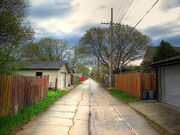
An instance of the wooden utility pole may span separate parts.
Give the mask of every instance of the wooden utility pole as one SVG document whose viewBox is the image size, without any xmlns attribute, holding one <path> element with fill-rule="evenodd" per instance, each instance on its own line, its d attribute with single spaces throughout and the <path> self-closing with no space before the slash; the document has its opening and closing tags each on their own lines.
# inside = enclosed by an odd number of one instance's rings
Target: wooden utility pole
<svg viewBox="0 0 180 135">
<path fill-rule="evenodd" d="M 110 66 L 109 70 L 110 74 L 109 79 L 109 87 L 113 87 L 113 79 L 112 81 L 113 77 L 113 73 L 112 64 L 113 57 L 112 53 L 113 47 L 113 8 L 111 8 L 111 16 L 110 29 L 110 34 L 111 32 L 110 37 L 110 61 L 109 65 L 110 63 L 109 67 Z"/>
<path fill-rule="evenodd" d="M 99 81 L 99 77 L 100 79 L 99 74 L 100 76 L 99 69 L 99 58 L 98 61 L 98 83 Z"/>
<path fill-rule="evenodd" d="M 113 60 L 113 52 L 112 54 L 113 46 L 113 23 L 114 25 L 113 20 L 113 8 L 111 8 L 111 19 L 110 23 L 100 23 L 103 24 L 110 24 L 110 51 L 109 66 L 109 86 L 110 88 L 113 87 L 113 68 L 112 64 Z"/>
</svg>

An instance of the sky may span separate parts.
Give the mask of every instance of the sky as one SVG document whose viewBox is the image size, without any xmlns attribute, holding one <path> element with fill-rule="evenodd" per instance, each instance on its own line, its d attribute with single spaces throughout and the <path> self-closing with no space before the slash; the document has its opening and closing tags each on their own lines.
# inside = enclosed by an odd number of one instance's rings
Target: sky
<svg viewBox="0 0 180 135">
<path fill-rule="evenodd" d="M 148 10 L 157 0 L 133 0 L 133 1 L 129 9 L 126 13 L 123 20 L 121 21 L 123 10 L 124 5 L 126 0 L 32 0 L 31 6 L 30 15 L 31 22 L 35 24 L 36 28 L 35 29 L 36 34 L 35 35 L 36 39 L 44 38 L 49 37 L 66 40 L 72 44 L 78 44 L 79 40 L 88 29 L 92 27 L 106 27 L 100 23 L 103 22 L 110 22 L 110 9 L 113 8 L 114 12 L 114 21 L 117 23 L 127 24 L 133 27 Z M 168 42 L 174 46 L 180 46 L 180 0 L 160 0 L 149 13 L 145 17 L 142 21 L 136 28 L 143 33 L 149 36 L 152 40 L 153 45 L 159 45 L 160 41 L 164 40 Z"/>
</svg>

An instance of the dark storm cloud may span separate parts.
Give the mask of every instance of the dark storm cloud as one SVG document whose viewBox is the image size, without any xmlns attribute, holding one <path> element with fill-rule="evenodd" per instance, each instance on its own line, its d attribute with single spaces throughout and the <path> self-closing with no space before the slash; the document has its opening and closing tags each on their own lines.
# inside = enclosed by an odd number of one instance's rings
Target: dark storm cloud
<svg viewBox="0 0 180 135">
<path fill-rule="evenodd" d="M 81 37 L 80 35 L 66 34 L 63 38 L 63 40 L 65 40 L 72 44 L 76 44 L 77 45 L 78 44 Z"/>
<path fill-rule="evenodd" d="M 180 46 L 180 35 L 179 33 L 180 29 L 180 25 L 174 22 L 171 22 L 167 23 L 163 25 L 159 25 L 150 27 L 142 31 L 150 37 L 152 38 L 153 42 L 155 45 L 159 45 L 159 42 L 162 40 L 164 40 L 170 43 L 175 46 Z M 176 33 L 178 34 L 175 34 Z"/>
<path fill-rule="evenodd" d="M 43 19 L 57 17 L 63 17 L 70 13 L 71 13 L 72 9 L 72 7 L 69 0 L 64 1 L 58 2 L 53 1 L 55 2 L 51 1 L 52 2 L 46 1 L 46 3 L 41 4 L 34 6 L 32 6 L 31 11 L 30 13 L 31 17 L 39 19 Z"/>
<path fill-rule="evenodd" d="M 92 24 L 88 24 L 84 25 L 80 27 L 77 28 L 70 33 L 71 34 L 64 33 L 61 31 L 55 32 L 51 32 L 41 27 L 38 28 L 36 34 L 36 38 L 38 39 L 42 38 L 49 37 L 57 39 L 62 39 L 67 41 L 72 44 L 78 44 L 80 39 L 85 32 L 86 31 L 91 28 L 94 27 L 98 27 L 98 25 Z"/>
<path fill-rule="evenodd" d="M 154 45 L 159 45 L 161 41 L 162 40 L 163 40 L 170 43 L 171 45 L 175 46 L 179 46 L 180 48 L 180 34 L 166 38 L 160 38 L 156 40 L 153 40 Z"/>
<path fill-rule="evenodd" d="M 60 32 L 56 33 L 55 32 L 51 32 L 45 29 L 40 27 L 40 28 L 37 29 L 36 34 L 35 34 L 37 39 L 48 37 L 58 39 L 62 38 L 59 36 L 63 33 Z"/>
<path fill-rule="evenodd" d="M 86 24 L 84 25 L 83 25 L 74 30 L 75 31 L 79 31 L 77 32 L 83 33 L 90 29 L 90 28 L 94 27 L 98 27 L 100 25 L 96 24 Z"/>
<path fill-rule="evenodd" d="M 72 44 L 78 44 L 79 40 L 81 37 L 80 35 L 71 34 L 67 34 L 60 31 L 58 32 L 51 32 L 43 28 L 38 28 L 37 32 L 36 33 L 36 39 L 39 40 L 39 39 L 49 37 L 55 39 L 61 39 L 67 41 Z"/>
<path fill-rule="evenodd" d="M 160 6 L 163 11 L 168 11 L 168 10 L 173 8 L 180 7 L 180 0 L 162 0 L 161 3 L 161 5 Z"/>
<path fill-rule="evenodd" d="M 148 35 L 153 38 L 162 37 L 163 35 L 166 36 L 171 35 L 175 33 L 180 31 L 180 25 L 174 22 L 170 22 L 162 25 L 158 25 L 150 27 L 144 30 L 143 31 Z"/>
</svg>

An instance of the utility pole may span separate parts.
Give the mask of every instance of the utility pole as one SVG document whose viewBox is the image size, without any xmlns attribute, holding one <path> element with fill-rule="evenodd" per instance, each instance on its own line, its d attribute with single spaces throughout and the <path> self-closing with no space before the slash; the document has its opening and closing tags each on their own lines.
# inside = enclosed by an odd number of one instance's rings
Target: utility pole
<svg viewBox="0 0 180 135">
<path fill-rule="evenodd" d="M 99 71 L 99 58 L 98 61 L 98 83 L 99 81 L 99 74 L 100 76 Z"/>
<path fill-rule="evenodd" d="M 113 23 L 114 25 L 113 20 L 113 8 L 111 8 L 111 19 L 110 23 L 100 23 L 103 24 L 110 24 L 110 51 L 109 66 L 109 86 L 110 88 L 113 87 L 113 71 L 112 64 L 113 60 L 112 62 L 113 58 L 112 52 L 113 48 Z"/>
</svg>

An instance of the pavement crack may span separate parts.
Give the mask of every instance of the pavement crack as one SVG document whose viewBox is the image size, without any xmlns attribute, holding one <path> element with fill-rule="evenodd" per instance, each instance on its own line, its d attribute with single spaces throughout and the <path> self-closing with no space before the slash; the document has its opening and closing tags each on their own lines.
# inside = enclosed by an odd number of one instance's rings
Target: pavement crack
<svg viewBox="0 0 180 135">
<path fill-rule="evenodd" d="M 70 132 L 72 128 L 75 124 L 75 117 L 77 114 L 78 108 L 80 103 L 83 99 L 83 96 L 84 94 L 82 90 L 81 98 L 78 102 L 77 106 L 75 110 L 75 113 L 72 119 L 72 125 L 70 126 L 68 131 L 67 134 L 70 135 Z"/>
</svg>

